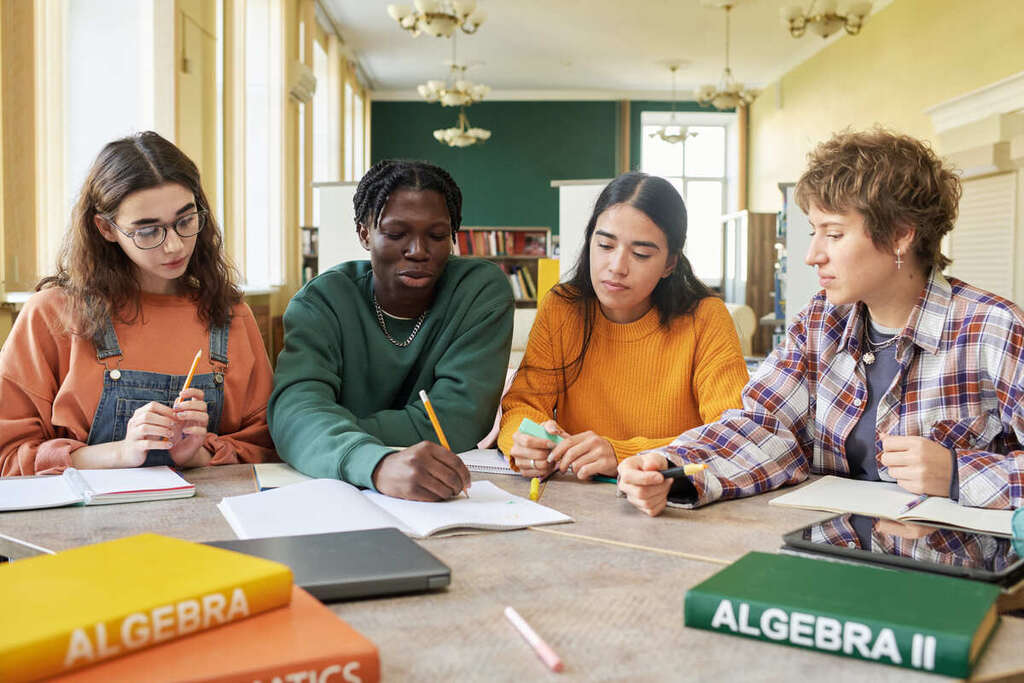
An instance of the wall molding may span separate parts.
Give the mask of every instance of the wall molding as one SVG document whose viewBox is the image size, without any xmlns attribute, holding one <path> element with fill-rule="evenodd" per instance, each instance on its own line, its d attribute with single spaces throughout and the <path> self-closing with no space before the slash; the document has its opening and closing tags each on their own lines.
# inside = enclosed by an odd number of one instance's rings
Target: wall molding
<svg viewBox="0 0 1024 683">
<path fill-rule="evenodd" d="M 924 113 L 930 116 L 936 132 L 941 132 L 979 120 L 994 114 L 1005 114 L 1024 109 L 1024 71 L 1004 79 L 925 109 Z"/>
</svg>

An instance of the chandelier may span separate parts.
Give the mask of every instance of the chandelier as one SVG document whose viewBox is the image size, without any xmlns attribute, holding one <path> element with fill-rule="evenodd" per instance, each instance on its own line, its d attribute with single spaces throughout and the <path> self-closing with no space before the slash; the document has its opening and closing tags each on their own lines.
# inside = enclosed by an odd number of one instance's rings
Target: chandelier
<svg viewBox="0 0 1024 683">
<path fill-rule="evenodd" d="M 672 74 L 672 109 L 670 122 L 648 136 L 652 138 L 656 137 L 668 143 L 679 143 L 684 141 L 688 137 L 696 136 L 698 133 L 689 131 L 687 127 L 677 124 L 675 119 L 676 113 L 676 72 L 679 67 L 679 63 L 673 63 L 668 66 Z"/>
<path fill-rule="evenodd" d="M 788 28 L 793 37 L 801 37 L 808 27 L 824 39 L 842 28 L 850 35 L 858 34 L 866 17 L 871 11 L 872 3 L 865 1 L 852 2 L 847 6 L 845 14 L 838 12 L 836 0 L 812 0 L 806 12 L 799 6 L 784 7 L 780 10 L 782 21 Z"/>
<path fill-rule="evenodd" d="M 465 79 L 467 65 L 459 65 L 456 54 L 456 37 L 452 36 L 452 57 L 450 63 L 450 72 L 448 81 L 432 80 L 418 86 L 417 91 L 428 103 L 439 102 L 443 106 L 466 106 L 482 100 L 490 91 L 490 87 L 482 84 L 475 84 Z"/>
<path fill-rule="evenodd" d="M 439 37 L 451 37 L 457 28 L 468 34 L 473 34 L 486 19 L 486 12 L 476 7 L 476 0 L 414 0 L 414 9 L 404 5 L 389 4 L 387 10 L 390 16 L 415 37 L 423 33 Z"/>
<path fill-rule="evenodd" d="M 725 46 L 725 67 L 722 75 L 717 85 L 708 84 L 700 87 L 695 95 L 699 104 L 704 105 L 709 104 L 720 110 L 729 109 L 748 104 L 755 99 L 758 92 L 744 88 L 743 84 L 736 81 L 732 74 L 729 59 L 730 37 L 730 14 L 733 4 L 729 3 L 722 5 L 726 15 Z"/>
<path fill-rule="evenodd" d="M 491 131 L 470 126 L 463 107 L 459 114 L 457 127 L 433 130 L 433 135 L 436 140 L 451 147 L 467 147 L 479 142 L 483 142 L 490 138 Z"/>
</svg>

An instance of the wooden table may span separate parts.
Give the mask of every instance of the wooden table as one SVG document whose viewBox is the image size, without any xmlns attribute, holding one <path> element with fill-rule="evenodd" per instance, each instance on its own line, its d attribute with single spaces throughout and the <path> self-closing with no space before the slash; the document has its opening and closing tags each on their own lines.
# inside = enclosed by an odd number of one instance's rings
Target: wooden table
<svg viewBox="0 0 1024 683">
<path fill-rule="evenodd" d="M 742 680 L 917 681 L 941 680 L 934 675 L 682 627 L 684 591 L 750 550 L 776 551 L 782 533 L 824 517 L 822 513 L 766 506 L 777 493 L 724 503 L 697 510 L 671 510 L 652 520 L 615 495 L 614 485 L 555 479 L 549 483 L 541 501 L 575 518 L 576 523 L 527 530 L 426 539 L 421 544 L 452 568 L 452 585 L 444 592 L 331 604 L 331 609 L 378 644 L 385 681 L 487 680 L 516 682 L 552 676 L 502 615 L 506 605 L 513 605 L 564 659 L 566 670 L 557 680 Z M 251 467 L 240 465 L 185 471 L 185 477 L 197 485 L 196 498 L 140 503 L 0 514 L 0 532 L 58 550 L 148 530 L 194 541 L 230 539 L 235 535 L 215 507 L 222 497 L 255 491 Z M 1024 620 L 1005 617 L 975 672 L 975 679 L 989 680 L 1024 669 Z M 529 483 L 523 478 L 497 475 L 486 477 L 511 493 L 526 496 Z"/>
</svg>

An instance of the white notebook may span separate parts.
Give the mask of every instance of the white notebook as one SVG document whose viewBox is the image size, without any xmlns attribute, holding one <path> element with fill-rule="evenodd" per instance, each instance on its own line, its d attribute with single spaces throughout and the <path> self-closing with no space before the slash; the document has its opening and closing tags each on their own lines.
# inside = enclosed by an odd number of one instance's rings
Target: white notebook
<svg viewBox="0 0 1024 683">
<path fill-rule="evenodd" d="M 443 531 L 462 529 L 512 530 L 538 525 L 569 522 L 573 519 L 553 509 L 508 493 L 488 481 L 475 482 L 470 490 L 471 498 L 461 496 L 444 502 L 418 502 L 389 497 L 375 492 L 361 490 L 340 480 L 314 479 L 308 481 L 257 493 L 224 498 L 218 507 L 238 537 L 242 539 L 326 533 L 388 527 L 396 527 L 412 537 L 421 538 Z"/>
<path fill-rule="evenodd" d="M 864 515 L 908 522 L 918 522 L 985 532 L 1008 536 L 1012 536 L 1011 521 L 1013 511 L 984 509 L 963 506 L 946 497 L 932 496 L 905 512 L 901 512 L 902 508 L 919 497 L 894 483 L 857 480 L 828 475 L 817 481 L 769 501 L 770 505 Z"/>
<path fill-rule="evenodd" d="M 465 464 L 470 472 L 514 475 L 518 474 L 510 466 L 506 458 L 496 449 L 475 449 L 458 454 Z"/>
<path fill-rule="evenodd" d="M 140 468 L 80 470 L 75 468 L 68 468 L 60 475 L 0 478 L 0 511 L 26 510 L 76 505 L 96 505 L 191 497 L 195 492 L 195 487 L 170 468 L 165 466 Z"/>
</svg>

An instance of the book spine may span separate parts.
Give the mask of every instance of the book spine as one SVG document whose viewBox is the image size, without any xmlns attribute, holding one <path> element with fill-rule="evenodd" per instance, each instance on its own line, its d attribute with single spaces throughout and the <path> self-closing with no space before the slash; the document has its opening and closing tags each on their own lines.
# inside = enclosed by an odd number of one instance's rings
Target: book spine
<svg viewBox="0 0 1024 683">
<path fill-rule="evenodd" d="M 249 581 L 239 582 L 234 578 L 212 585 L 201 593 L 182 595 L 169 603 L 144 605 L 115 617 L 50 634 L 44 639 L 19 644 L 11 648 L 0 648 L 0 680 L 10 683 L 29 681 L 70 672 L 89 665 L 244 618 L 289 604 L 291 598 L 292 572 L 285 570 L 259 576 Z"/>
<path fill-rule="evenodd" d="M 753 600 L 742 600 L 693 589 L 686 592 L 684 607 L 684 626 L 708 630 L 918 670 L 965 678 L 970 672 L 970 639 L 939 631 L 931 632 L 899 624 L 885 623 L 875 620 L 853 619 L 825 610 L 792 609 L 783 604 L 774 604 Z"/>
<path fill-rule="evenodd" d="M 270 683 L 276 681 L 338 681 L 342 683 L 378 683 L 380 679 L 380 665 L 377 651 L 367 651 L 354 654 L 345 653 L 303 661 L 293 661 L 270 667 L 261 668 L 226 676 L 202 677 L 194 679 L 205 683 Z"/>
</svg>

